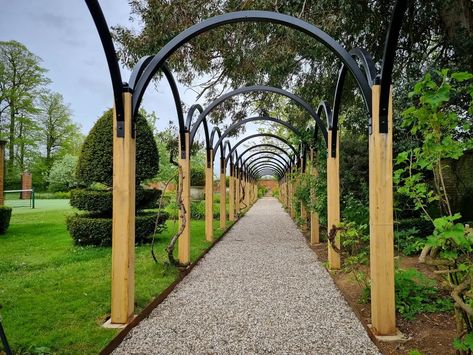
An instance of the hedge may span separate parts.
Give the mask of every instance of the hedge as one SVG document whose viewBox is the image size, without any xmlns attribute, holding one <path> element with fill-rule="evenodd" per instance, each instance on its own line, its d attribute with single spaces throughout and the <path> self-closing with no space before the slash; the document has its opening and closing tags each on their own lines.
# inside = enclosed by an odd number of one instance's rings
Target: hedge
<svg viewBox="0 0 473 355">
<path fill-rule="evenodd" d="M 108 186 L 112 186 L 113 162 L 113 117 L 112 110 L 107 110 L 98 120 L 86 138 L 83 145 L 77 166 L 76 177 L 81 184 L 88 186 L 94 182 L 102 183 Z M 157 174 L 159 167 L 159 155 L 155 139 L 154 140 L 153 133 L 146 120 L 143 116 L 138 115 L 136 125 L 136 181 L 139 183 L 146 179 L 153 178 Z"/>
<path fill-rule="evenodd" d="M 108 218 L 103 218 L 97 217 L 92 214 L 78 214 L 67 217 L 67 228 L 76 245 L 110 246 L 112 243 L 112 219 Z M 140 214 L 136 216 L 135 235 L 135 244 L 141 244 L 146 243 L 151 241 L 151 237 L 154 231 L 157 216 L 157 212 L 149 213 Z M 168 213 L 164 211 L 160 211 L 159 226 L 158 233 L 164 228 L 164 223 L 169 217 Z"/>
<path fill-rule="evenodd" d="M 111 214 L 112 210 L 113 194 L 111 190 L 102 190 L 76 189 L 71 191 L 70 205 L 81 210 L 94 212 L 100 214 Z M 149 189 L 144 189 L 140 187 L 136 190 L 136 209 L 139 210 L 155 208 L 157 207 L 157 201 L 161 194 L 161 190 Z"/>
<path fill-rule="evenodd" d="M 190 180 L 191 186 L 205 186 L 205 172 L 203 169 L 197 168 L 191 168 L 191 178 Z"/>
<path fill-rule="evenodd" d="M 9 226 L 12 212 L 11 208 L 7 206 L 0 206 L 0 234 L 5 234 Z"/>
</svg>

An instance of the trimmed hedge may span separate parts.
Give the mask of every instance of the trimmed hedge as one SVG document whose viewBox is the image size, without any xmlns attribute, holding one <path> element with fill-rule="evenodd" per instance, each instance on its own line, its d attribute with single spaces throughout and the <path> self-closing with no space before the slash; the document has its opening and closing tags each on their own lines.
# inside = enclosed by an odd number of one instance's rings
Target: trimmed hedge
<svg viewBox="0 0 473 355">
<path fill-rule="evenodd" d="M 102 183 L 108 186 L 112 186 L 113 162 L 113 115 L 112 110 L 107 110 L 98 120 L 86 138 L 83 145 L 77 166 L 76 175 L 79 182 L 87 186 L 93 183 Z M 154 140 L 153 133 L 146 120 L 143 116 L 138 115 L 136 125 L 136 178 L 137 184 L 146 179 L 153 178 L 157 174 L 159 167 L 159 155 L 155 139 Z"/>
<path fill-rule="evenodd" d="M 98 214 L 106 214 L 110 215 L 112 211 L 113 195 L 111 190 L 104 191 L 83 189 L 76 189 L 71 191 L 70 205 L 81 210 L 94 212 Z M 149 189 L 144 189 L 140 187 L 136 189 L 136 209 L 139 210 L 157 208 L 157 201 L 161 194 L 161 190 Z"/>
<path fill-rule="evenodd" d="M 11 208 L 7 206 L 0 206 L 0 234 L 5 234 L 9 226 L 12 212 Z"/>
<path fill-rule="evenodd" d="M 103 218 L 97 217 L 92 214 L 77 214 L 67 217 L 67 228 L 76 245 L 81 245 L 110 246 L 112 243 L 112 219 L 108 218 Z M 157 215 L 156 211 L 152 213 L 143 213 L 136 216 L 135 237 L 135 244 L 141 244 L 146 243 L 151 241 L 151 237 L 154 231 Z M 158 232 L 164 228 L 164 224 L 169 216 L 167 212 L 160 211 L 159 226 Z"/>
</svg>

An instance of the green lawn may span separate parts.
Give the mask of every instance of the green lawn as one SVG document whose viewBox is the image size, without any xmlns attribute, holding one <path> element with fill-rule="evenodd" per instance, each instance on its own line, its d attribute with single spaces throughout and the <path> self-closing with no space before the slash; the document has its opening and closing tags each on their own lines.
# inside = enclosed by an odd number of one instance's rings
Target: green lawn
<svg viewBox="0 0 473 355">
<path fill-rule="evenodd" d="M 110 312 L 110 282 L 111 248 L 77 247 L 73 245 L 65 226 L 65 216 L 73 212 L 68 204 L 68 200 L 36 200 L 37 209 L 21 208 L 14 209 L 10 227 L 6 235 L 0 237 L 0 304 L 4 307 L 1 311 L 4 326 L 9 342 L 16 353 L 28 353 L 91 354 L 97 353 L 116 335 L 116 330 L 103 329 L 100 325 Z M 136 313 L 175 280 L 177 273 L 176 268 L 164 265 L 167 259 L 164 249 L 171 237 L 178 230 L 177 222 L 169 221 L 167 231 L 160 235 L 155 247 L 160 262 L 156 265 L 150 256 L 150 245 L 136 247 Z M 191 221 L 191 257 L 194 261 L 210 244 L 204 240 L 204 221 Z M 220 237 L 222 233 L 218 228 L 219 222 L 214 220 L 215 237 Z"/>
</svg>

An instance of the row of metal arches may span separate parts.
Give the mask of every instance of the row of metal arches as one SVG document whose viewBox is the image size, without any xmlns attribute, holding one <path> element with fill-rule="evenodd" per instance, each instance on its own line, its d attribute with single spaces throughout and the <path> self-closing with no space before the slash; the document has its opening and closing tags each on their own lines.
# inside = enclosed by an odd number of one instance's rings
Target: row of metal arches
<svg viewBox="0 0 473 355">
<path fill-rule="evenodd" d="M 370 163 L 373 155 L 373 171 L 381 171 L 381 175 L 392 173 L 391 161 L 382 158 L 389 158 L 389 145 L 392 134 L 391 79 L 394 56 L 402 20 L 407 7 L 407 0 L 397 0 L 386 40 L 381 69 L 379 74 L 370 55 L 362 49 L 356 48 L 349 51 L 320 29 L 297 18 L 277 13 L 262 11 L 244 11 L 220 15 L 201 22 L 184 31 L 169 42 L 155 55 L 142 58 L 134 68 L 128 84 L 122 82 L 118 61 L 109 30 L 97 0 L 85 0 L 90 10 L 102 42 L 110 71 L 114 95 L 115 110 L 114 151 L 114 246 L 112 250 L 113 269 L 112 296 L 112 323 L 127 323 L 133 312 L 133 277 L 134 267 L 129 261 L 133 255 L 130 239 L 134 237 L 134 211 L 131 201 L 134 197 L 134 185 L 129 172 L 134 169 L 134 123 L 144 92 L 156 73 L 161 69 L 170 84 L 176 106 L 179 132 L 179 163 L 183 193 L 184 213 L 180 219 L 184 227 L 179 240 L 179 260 L 184 263 L 189 261 L 190 228 L 188 223 L 190 207 L 189 197 L 190 147 L 199 128 L 203 124 L 207 157 L 207 169 L 213 171 L 214 156 L 220 151 L 221 177 L 225 178 L 227 165 L 229 163 L 230 191 L 238 209 L 243 198 L 240 193 L 249 200 L 246 206 L 255 198 L 255 181 L 263 175 L 271 174 L 277 177 L 281 183 L 286 207 L 290 207 L 289 198 L 295 188 L 290 173 L 296 170 L 305 171 L 308 151 L 313 156 L 314 144 L 319 130 L 328 150 L 327 166 L 329 227 L 339 222 L 338 159 L 339 130 L 338 121 L 344 83 L 348 72 L 353 76 L 363 99 L 368 115 L 370 139 Z M 178 48 L 200 34 L 225 24 L 250 21 L 270 22 L 286 26 L 303 32 L 323 44 L 342 61 L 332 105 L 327 101 L 322 101 L 316 110 L 297 96 L 282 89 L 264 86 L 244 87 L 224 95 L 213 102 L 205 109 L 198 105 L 193 105 L 185 120 L 176 83 L 171 72 L 165 62 Z M 272 117 L 252 117 L 233 124 L 223 133 L 217 128 L 209 129 L 207 118 L 212 109 L 232 96 L 253 91 L 270 92 L 284 95 L 306 110 L 316 123 L 310 128 L 314 138 L 309 142 L 305 142 L 300 131 L 285 121 Z M 372 248 L 381 250 L 384 255 L 376 255 L 372 266 L 381 269 L 372 274 L 372 303 L 373 327 L 378 334 L 387 335 L 395 332 L 394 302 L 394 290 L 391 260 L 379 261 L 386 257 L 386 252 L 372 243 Z M 296 148 L 278 136 L 267 134 L 258 134 L 241 139 L 232 147 L 229 141 L 225 139 L 232 130 L 244 124 L 256 121 L 270 121 L 284 126 L 302 139 Z M 393 209 L 383 196 L 389 193 L 389 179 L 370 179 L 370 189 L 378 192 L 369 212 L 377 210 L 370 222 L 372 240 L 379 241 L 382 234 L 377 226 L 390 224 L 380 220 Z M 258 145 L 247 149 L 239 155 L 237 149 L 244 141 L 263 136 L 276 138 L 291 150 L 292 155 L 283 150 L 280 155 L 274 144 Z M 329 242 L 329 255 L 332 266 L 336 268 L 340 262 Z M 197 110 L 200 114 L 193 125 L 192 118 Z M 266 151 L 251 151 L 263 147 Z M 326 126 L 321 118 L 323 114 L 326 119 Z M 388 237 L 392 234 L 388 228 L 386 232 Z"/>
</svg>

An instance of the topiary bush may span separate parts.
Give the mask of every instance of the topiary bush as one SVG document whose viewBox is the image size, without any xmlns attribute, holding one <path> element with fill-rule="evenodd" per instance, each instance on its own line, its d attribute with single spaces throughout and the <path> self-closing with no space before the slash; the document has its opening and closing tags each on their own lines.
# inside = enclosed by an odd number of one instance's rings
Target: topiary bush
<svg viewBox="0 0 473 355">
<path fill-rule="evenodd" d="M 94 183 L 101 183 L 112 187 L 113 161 L 113 115 L 112 110 L 108 110 L 97 121 L 84 142 L 77 165 L 76 176 L 79 182 L 84 186 L 88 186 Z M 144 117 L 138 114 L 136 125 L 136 183 L 138 184 L 144 180 L 152 178 L 158 173 L 159 165 L 159 158 L 158 149 L 152 131 Z"/>
<path fill-rule="evenodd" d="M 89 211 L 99 214 L 112 216 L 112 209 L 113 195 L 111 190 L 76 189 L 71 191 L 70 205 L 80 210 Z M 136 209 L 139 210 L 157 208 L 157 201 L 161 194 L 161 190 L 151 189 L 145 189 L 140 186 L 136 191 Z"/>
<path fill-rule="evenodd" d="M 5 234 L 9 226 L 11 217 L 12 210 L 10 207 L 6 206 L 0 206 L 0 234 Z"/>
<path fill-rule="evenodd" d="M 108 110 L 96 123 L 84 142 L 78 162 L 76 173 L 77 179 L 84 188 L 71 191 L 71 205 L 87 213 L 73 215 L 67 218 L 67 228 L 76 245 L 110 246 L 112 239 L 112 224 L 113 192 L 111 188 L 113 181 L 113 119 L 112 110 Z M 152 131 L 144 117 L 138 115 L 136 129 L 136 211 L 157 208 L 157 201 L 161 194 L 161 190 L 145 189 L 139 185 L 143 180 L 156 176 L 159 166 L 159 156 L 157 147 Z M 155 228 L 157 213 L 139 212 L 136 217 L 136 226 L 135 243 L 143 243 L 148 241 Z M 167 212 L 161 211 L 158 223 L 158 233 L 164 228 L 164 224 L 169 216 Z"/>
<path fill-rule="evenodd" d="M 78 214 L 67 217 L 67 228 L 76 245 L 110 246 L 112 242 L 112 218 L 104 218 L 90 213 L 88 214 Z M 154 230 L 158 212 L 148 212 L 137 215 L 135 226 L 135 243 L 138 244 L 149 242 Z M 168 213 L 160 210 L 158 224 L 158 233 L 163 230 L 165 221 L 169 218 Z"/>
</svg>

